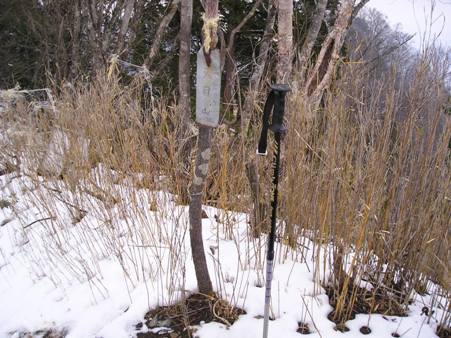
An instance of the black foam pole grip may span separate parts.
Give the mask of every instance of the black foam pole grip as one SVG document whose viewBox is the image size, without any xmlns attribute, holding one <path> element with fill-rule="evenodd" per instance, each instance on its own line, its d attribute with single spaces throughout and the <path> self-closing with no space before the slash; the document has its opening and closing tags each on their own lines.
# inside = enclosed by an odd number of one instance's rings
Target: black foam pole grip
<svg viewBox="0 0 451 338">
<path fill-rule="evenodd" d="M 271 90 L 267 98 L 264 109 L 263 113 L 262 124 L 262 128 L 260 137 L 258 145 L 257 154 L 262 155 L 266 155 L 267 153 L 267 143 L 269 124 L 269 117 L 274 104 L 274 94 L 272 90 Z"/>
</svg>

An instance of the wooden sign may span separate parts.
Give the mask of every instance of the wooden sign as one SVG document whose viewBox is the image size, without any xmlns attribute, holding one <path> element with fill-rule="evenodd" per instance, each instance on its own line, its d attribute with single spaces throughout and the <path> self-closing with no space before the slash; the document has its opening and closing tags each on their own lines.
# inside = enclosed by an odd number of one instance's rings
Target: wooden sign
<svg viewBox="0 0 451 338">
<path fill-rule="evenodd" d="M 221 75 L 220 58 L 220 53 L 218 49 L 212 50 L 210 54 L 211 58 L 210 66 L 207 65 L 203 51 L 201 48 L 197 54 L 196 92 L 196 122 L 202 125 L 213 127 L 217 127 L 219 120 L 220 98 Z"/>
</svg>

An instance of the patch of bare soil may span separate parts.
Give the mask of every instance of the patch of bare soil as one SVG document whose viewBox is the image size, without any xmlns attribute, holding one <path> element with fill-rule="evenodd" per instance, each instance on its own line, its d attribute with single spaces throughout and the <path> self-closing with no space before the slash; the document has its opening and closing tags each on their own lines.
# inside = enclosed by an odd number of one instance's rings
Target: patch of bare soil
<svg viewBox="0 0 451 338">
<path fill-rule="evenodd" d="M 337 324 L 336 329 L 342 332 L 346 332 L 347 331 L 344 323 L 349 320 L 354 319 L 356 314 L 365 314 L 374 313 L 393 316 L 406 316 L 406 312 L 405 307 L 401 305 L 397 298 L 392 295 L 369 291 L 369 290 L 354 285 L 349 287 L 347 292 L 344 296 L 332 286 L 325 287 L 329 299 L 329 303 L 335 309 L 328 315 L 328 319 Z M 337 311 L 337 303 L 343 304 L 340 307 L 342 311 Z"/>
<path fill-rule="evenodd" d="M 307 335 L 312 333 L 310 329 L 310 328 L 307 323 L 302 322 L 298 322 L 298 328 L 296 332 L 301 333 L 299 334 Z"/>
<path fill-rule="evenodd" d="M 237 320 L 240 315 L 245 314 L 244 310 L 234 307 L 226 301 L 216 297 L 200 294 L 193 294 L 184 300 L 171 306 L 162 306 L 149 311 L 144 318 L 144 322 L 136 324 L 137 338 L 188 338 L 193 337 L 194 330 L 193 326 L 214 321 L 230 326 Z"/>
<path fill-rule="evenodd" d="M 17 170 L 17 167 L 7 162 L 7 163 L 2 164 L 0 168 L 0 176 L 3 176 L 12 173 Z"/>
<path fill-rule="evenodd" d="M 441 325 L 440 324 L 437 328 L 436 334 L 441 338 L 451 338 L 451 328 L 449 327 L 445 327 Z"/>
</svg>

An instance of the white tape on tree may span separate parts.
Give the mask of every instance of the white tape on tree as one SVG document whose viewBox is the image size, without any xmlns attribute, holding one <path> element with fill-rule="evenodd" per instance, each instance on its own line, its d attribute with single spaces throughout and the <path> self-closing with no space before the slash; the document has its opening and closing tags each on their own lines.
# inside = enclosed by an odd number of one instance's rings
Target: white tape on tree
<svg viewBox="0 0 451 338">
<path fill-rule="evenodd" d="M 220 62 L 220 54 L 218 49 L 211 50 L 210 53 L 211 61 L 210 66 L 207 65 L 202 48 L 197 54 L 196 92 L 196 122 L 202 125 L 213 127 L 217 127 L 219 120 L 220 98 L 221 75 Z"/>
</svg>

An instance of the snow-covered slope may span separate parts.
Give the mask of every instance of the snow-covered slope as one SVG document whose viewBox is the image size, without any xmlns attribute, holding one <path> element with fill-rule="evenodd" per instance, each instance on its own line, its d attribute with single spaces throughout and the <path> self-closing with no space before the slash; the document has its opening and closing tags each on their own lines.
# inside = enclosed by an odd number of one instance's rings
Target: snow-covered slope
<svg viewBox="0 0 451 338">
<path fill-rule="evenodd" d="M 165 192 L 153 192 L 138 188 L 126 179 L 120 179 L 99 197 L 100 190 L 70 191 L 57 181 L 33 180 L 17 173 L 0 176 L 0 337 L 21 337 L 22 332 L 34 332 L 51 328 L 67 332 L 67 338 L 123 338 L 136 336 L 135 325 L 143 319 L 145 313 L 153 307 L 170 303 L 197 289 L 189 245 L 187 206 L 176 206 L 172 196 Z M 431 298 L 416 296 L 407 317 L 394 317 L 379 315 L 359 315 L 345 324 L 351 331 L 344 333 L 334 330 L 335 324 L 326 318 L 332 310 L 325 291 L 318 282 L 327 279 L 328 268 L 313 271 L 312 262 L 318 252 L 323 255 L 329 248 L 318 248 L 305 237 L 304 249 L 296 252 L 278 243 L 272 298 L 272 311 L 276 319 L 270 322 L 269 336 L 275 338 L 302 337 L 296 332 L 299 322 L 307 323 L 312 333 L 308 337 L 363 337 L 359 330 L 364 325 L 371 329 L 370 337 L 392 337 L 392 333 L 397 333 L 404 338 L 426 338 L 435 336 L 436 321 L 443 312 L 437 309 L 430 322 L 422 312 L 424 306 L 430 307 Z M 262 337 L 264 292 L 263 277 L 265 238 L 253 239 L 249 236 L 246 215 L 205 207 L 208 217 L 203 222 L 203 231 L 210 274 L 218 293 L 235 305 L 245 309 L 246 313 L 229 328 L 219 323 L 202 324 L 195 333 L 202 338 L 225 337 L 223 338 Z M 101 187 L 100 178 L 105 169 L 97 168 L 92 175 L 93 187 Z"/>
</svg>

